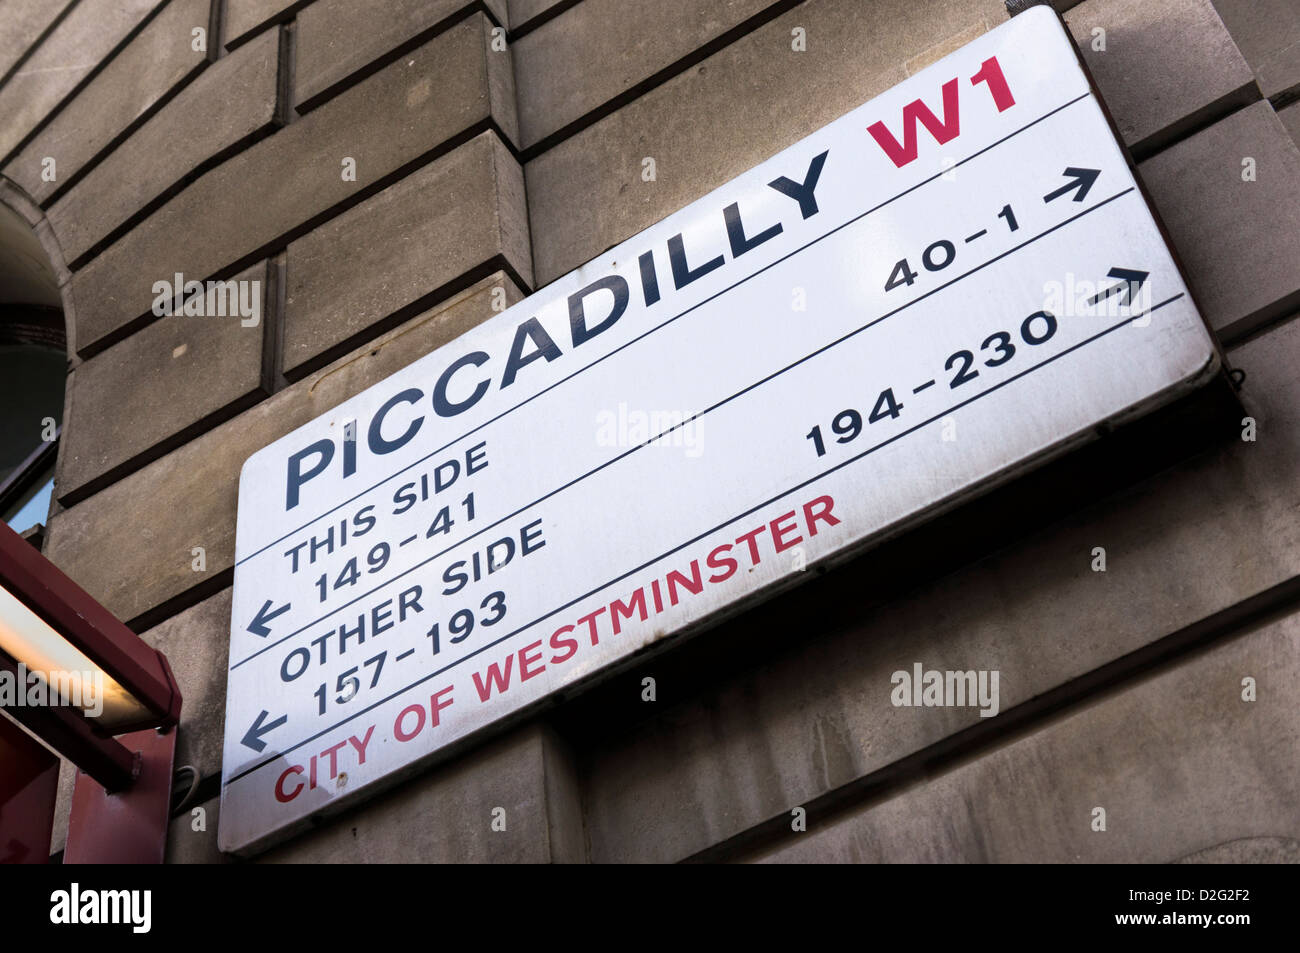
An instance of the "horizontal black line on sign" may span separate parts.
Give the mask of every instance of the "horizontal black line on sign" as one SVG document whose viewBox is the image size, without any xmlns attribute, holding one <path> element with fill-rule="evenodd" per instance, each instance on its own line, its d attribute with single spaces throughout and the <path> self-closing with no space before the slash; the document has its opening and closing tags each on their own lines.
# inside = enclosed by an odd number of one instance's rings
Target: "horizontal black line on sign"
<svg viewBox="0 0 1300 953">
<path fill-rule="evenodd" d="M 496 415 L 329 509 L 320 513 L 276 539 L 237 561 L 236 565 L 241 565 L 311 525 L 442 452 L 523 406 L 549 392 L 715 299 L 912 192 L 1013 138 L 1026 130 L 1091 95 L 1085 93 L 1042 115 L 991 144 L 975 152 L 946 169 L 887 199 L 743 278 L 653 327 L 615 349 Z"/>
</svg>

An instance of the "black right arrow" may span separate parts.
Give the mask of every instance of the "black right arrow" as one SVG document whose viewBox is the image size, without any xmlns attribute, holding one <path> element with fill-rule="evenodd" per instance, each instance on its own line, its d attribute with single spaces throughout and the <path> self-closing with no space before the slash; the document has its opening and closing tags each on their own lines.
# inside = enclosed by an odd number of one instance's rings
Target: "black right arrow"
<svg viewBox="0 0 1300 953">
<path fill-rule="evenodd" d="M 1082 202 L 1100 175 L 1100 170 L 1094 169 L 1071 167 L 1067 167 L 1063 174 L 1071 178 L 1070 182 L 1058 189 L 1044 196 L 1044 202 L 1048 203 L 1071 192 L 1076 191 L 1072 201 Z"/>
<path fill-rule="evenodd" d="M 1113 267 L 1108 273 L 1108 277 L 1120 279 L 1121 283 L 1100 291 L 1089 299 L 1090 304 L 1095 305 L 1116 294 L 1122 294 L 1121 305 L 1127 306 L 1138 292 L 1145 281 L 1149 276 L 1149 272 Z"/>
<path fill-rule="evenodd" d="M 246 630 L 256 635 L 264 637 L 271 635 L 267 623 L 290 609 L 291 603 L 286 604 L 270 612 L 273 602 L 268 599 L 258 611 Z"/>
<path fill-rule="evenodd" d="M 267 724 L 266 720 L 269 715 L 268 711 L 262 710 L 243 738 L 241 743 L 259 753 L 265 749 L 266 742 L 261 740 L 261 736 L 287 722 L 287 715 L 283 715 Z"/>
</svg>

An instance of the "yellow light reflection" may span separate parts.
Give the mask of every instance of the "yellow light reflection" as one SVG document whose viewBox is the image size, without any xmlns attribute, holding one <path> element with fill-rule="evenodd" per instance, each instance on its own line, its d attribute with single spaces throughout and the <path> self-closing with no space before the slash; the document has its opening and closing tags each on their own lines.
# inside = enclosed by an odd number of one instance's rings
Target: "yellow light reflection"
<svg viewBox="0 0 1300 953">
<path fill-rule="evenodd" d="M 0 586 L 0 650 L 32 672 L 42 674 L 47 686 L 45 704 L 65 703 L 78 708 L 102 728 L 111 732 L 118 726 L 146 720 L 149 712 L 137 699 L 7 590 Z M 10 686 L 0 685 L 0 696 L 6 704 L 25 704 L 34 697 L 30 690 L 30 679 L 27 684 L 12 685 L 13 699 L 8 697 Z M 9 673 L 0 672 L 0 678 L 10 679 Z"/>
</svg>

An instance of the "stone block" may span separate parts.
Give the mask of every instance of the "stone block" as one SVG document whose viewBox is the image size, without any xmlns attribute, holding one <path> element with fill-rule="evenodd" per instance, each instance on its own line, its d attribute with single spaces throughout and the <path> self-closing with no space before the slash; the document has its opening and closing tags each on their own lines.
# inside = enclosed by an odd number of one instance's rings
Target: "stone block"
<svg viewBox="0 0 1300 953">
<path fill-rule="evenodd" d="M 1224 341 L 1232 341 L 1270 321 L 1300 308 L 1300 150 L 1268 103 L 1261 101 L 1232 115 L 1141 164 L 1140 171 L 1186 269 L 1190 285 L 1207 320 Z"/>
<path fill-rule="evenodd" d="M 1300 103 L 1296 103 L 1276 111 L 1279 118 L 1295 143 L 1300 147 Z"/>
<path fill-rule="evenodd" d="M 5 159 L 128 37 L 159 4 L 159 0 L 90 0 L 76 4 L 0 89 L 0 115 L 6 118 L 0 128 L 0 159 Z"/>
<path fill-rule="evenodd" d="M 775 0 L 666 0 L 655 3 L 629 5 L 624 0 L 583 0 L 512 44 L 518 88 L 521 146 L 531 148 L 681 60 L 773 6 Z"/>
<path fill-rule="evenodd" d="M 513 101 L 505 102 L 493 77 L 510 68 L 507 57 L 488 50 L 490 21 L 480 12 L 304 116 L 204 174 L 73 276 L 71 289 L 78 313 L 77 343 L 84 356 L 126 333 L 149 308 L 152 282 L 178 272 L 197 281 L 224 274 L 289 241 L 366 196 L 367 192 L 421 161 L 450 140 L 468 135 L 495 119 L 508 136 L 513 126 Z"/>
<path fill-rule="evenodd" d="M 57 481 L 59 499 L 65 506 L 79 501 L 194 435 L 233 415 L 270 393 L 263 385 L 263 342 L 266 325 L 267 268 L 264 261 L 231 279 L 236 289 L 208 296 L 203 305 L 219 304 L 227 315 L 168 315 L 79 365 L 72 373 L 64 415 L 65 429 L 60 448 Z M 244 319 L 239 310 L 246 303 L 253 316 Z"/>
<path fill-rule="evenodd" d="M 223 41 L 229 50 L 249 40 L 254 34 L 266 30 L 274 24 L 289 20 L 312 0 L 225 0 L 225 20 L 223 28 Z"/>
<path fill-rule="evenodd" d="M 574 5 L 575 0 L 507 0 L 509 17 L 509 26 L 512 34 L 517 31 L 533 28 L 538 20 L 545 15 L 552 16 L 559 14 L 557 8 L 570 6 Z"/>
<path fill-rule="evenodd" d="M 493 131 L 488 131 L 292 243 L 287 253 L 287 290 L 284 341 L 284 370 L 292 379 L 353 346 L 387 322 L 418 309 L 445 286 L 504 263 L 531 282 L 531 264 L 521 169 Z"/>
<path fill-rule="evenodd" d="M 1260 97 L 1253 74 L 1209 0 L 1087 0 L 1064 15 L 1066 21 L 1126 144 L 1139 160 L 1193 130 Z M 1104 30 L 1104 36 L 1094 36 L 1095 30 Z M 1104 49 L 1095 48 L 1104 38 Z"/>
<path fill-rule="evenodd" d="M 273 30 L 207 68 L 50 207 L 48 214 L 67 261 L 77 266 L 130 219 L 176 191 L 200 170 L 208 167 L 270 129 L 276 117 L 278 34 Z"/>
<path fill-rule="evenodd" d="M 498 273 L 195 439 L 51 518 L 44 553 L 119 618 L 142 630 L 228 584 L 233 566 L 236 504 L 240 469 L 249 455 L 492 316 L 493 288 L 504 288 L 508 305 L 523 297 L 507 277 Z M 205 569 L 195 571 L 193 547 L 204 547 Z"/>
<path fill-rule="evenodd" d="M 1216 11 L 1254 72 L 1263 95 L 1268 98 L 1287 97 L 1300 92 L 1300 0 L 1213 0 Z"/>
<path fill-rule="evenodd" d="M 154 106 L 207 64 L 207 53 L 193 50 L 191 29 L 209 27 L 210 0 L 170 0 L 160 12 L 87 84 L 5 168 L 5 173 L 42 205 Z M 43 161 L 47 157 L 55 160 L 55 180 L 45 182 Z"/>
<path fill-rule="evenodd" d="M 394 59 L 394 53 L 439 33 L 481 5 L 479 0 L 317 0 L 297 14 L 294 104 L 303 113 L 372 71 L 375 64 Z M 485 5 L 499 23 L 505 24 L 505 0 L 485 0 Z"/>
<path fill-rule="evenodd" d="M 229 640 L 231 625 L 232 589 L 225 589 L 143 633 L 143 640 L 166 655 L 182 695 L 183 700 L 175 766 L 190 765 L 197 769 L 200 778 L 210 778 L 220 773 L 222 763 Z"/>
<path fill-rule="evenodd" d="M 537 283 L 546 284 L 679 209 L 906 78 L 906 62 L 978 23 L 998 24 L 1007 18 L 1002 0 L 942 0 L 924 5 L 895 0 L 863 4 L 854 0 L 809 0 L 528 162 L 525 169 Z M 797 52 L 790 47 L 794 27 L 806 29 L 807 51 Z M 642 162 L 647 156 L 656 159 L 656 180 L 642 181 Z"/>
<path fill-rule="evenodd" d="M 4 78 L 71 4 L 71 0 L 15 0 L 5 5 L 6 28 L 0 35 L 0 79 Z"/>
<path fill-rule="evenodd" d="M 1295 705 L 1294 685 L 1300 677 L 1300 617 L 1293 617 L 1231 640 L 1074 711 L 1013 742 L 900 791 L 880 803 L 823 819 L 810 816 L 808 830 L 759 855 L 764 860 L 781 862 L 1164 863 L 1210 855 L 1217 859 L 1253 862 L 1295 859 L 1300 835 L 1300 762 L 1279 752 L 1293 751 L 1300 740 L 1300 708 Z M 1243 701 L 1244 677 L 1255 679 L 1257 701 Z M 1094 830 L 1095 809 L 1104 809 L 1105 830 Z"/>
</svg>

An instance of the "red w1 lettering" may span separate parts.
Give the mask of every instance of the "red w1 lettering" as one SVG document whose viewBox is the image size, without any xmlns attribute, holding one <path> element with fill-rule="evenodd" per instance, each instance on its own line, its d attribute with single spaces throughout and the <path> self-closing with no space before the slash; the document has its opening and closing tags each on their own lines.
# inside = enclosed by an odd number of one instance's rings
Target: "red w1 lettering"
<svg viewBox="0 0 1300 953">
<path fill-rule="evenodd" d="M 882 120 L 868 126 L 868 131 L 895 165 L 899 168 L 917 159 L 919 149 L 917 123 L 923 125 L 939 144 L 945 144 L 960 135 L 959 96 L 959 81 L 956 77 L 942 85 L 943 119 L 937 118 L 923 100 L 917 99 L 905 105 L 903 111 L 903 141 L 901 145 Z M 980 69 L 969 79 L 972 85 L 986 83 L 999 113 L 1016 104 L 996 57 L 983 61 Z"/>
</svg>

